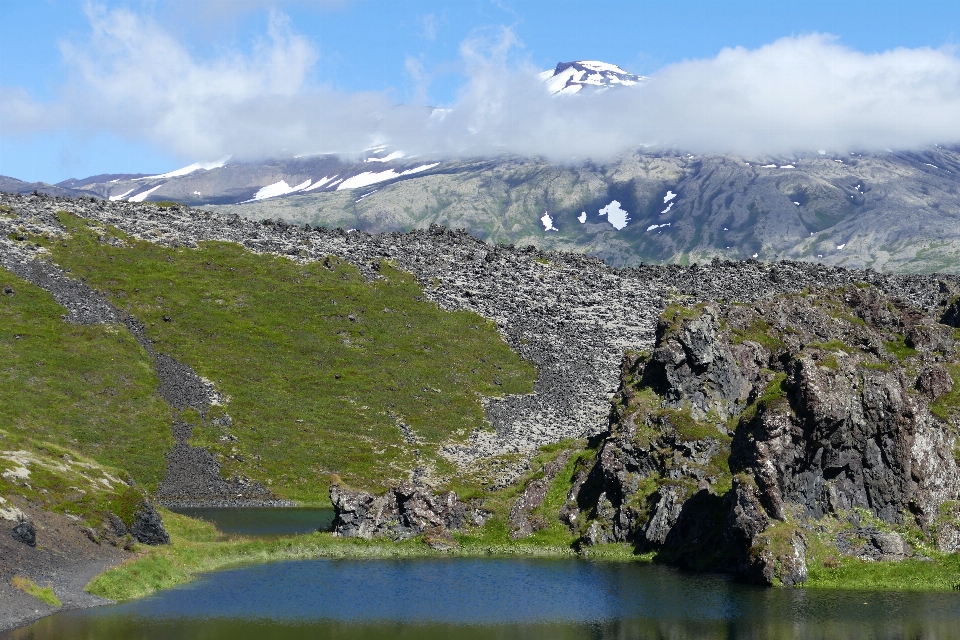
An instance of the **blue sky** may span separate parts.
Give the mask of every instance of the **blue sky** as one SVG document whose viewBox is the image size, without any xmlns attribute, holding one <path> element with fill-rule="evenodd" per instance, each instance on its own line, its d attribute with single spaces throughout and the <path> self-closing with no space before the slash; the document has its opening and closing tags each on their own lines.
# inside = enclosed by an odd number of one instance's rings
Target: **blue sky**
<svg viewBox="0 0 960 640">
<path fill-rule="evenodd" d="M 156 124 L 162 116 L 139 113 L 128 119 L 126 112 L 148 109 L 142 105 L 123 107 L 135 97 L 120 95 L 112 83 L 139 82 L 151 71 L 137 68 L 137 50 L 113 51 L 109 45 L 112 32 L 92 46 L 95 30 L 117 22 L 118 10 L 177 42 L 193 67 L 244 62 L 248 68 L 271 56 L 289 56 L 272 67 L 261 66 L 263 89 L 247 88 L 243 100 L 256 100 L 263 118 L 290 118 L 290 104 L 275 104 L 319 91 L 356 101 L 369 94 L 382 102 L 454 107 L 477 81 L 476 66 L 496 64 L 507 70 L 552 68 L 560 60 L 597 59 L 615 63 L 631 72 L 653 76 L 684 61 L 714 60 L 724 48 L 739 47 L 755 50 L 784 38 L 830 33 L 848 53 L 877 54 L 900 48 L 934 48 L 954 60 L 960 2 L 858 0 L 752 1 L 568 1 L 500 0 L 421 1 L 335 0 L 290 2 L 260 0 L 162 1 L 88 3 L 53 0 L 0 0 L 0 83 L 5 107 L 0 113 L 0 174 L 47 182 L 109 172 L 165 172 L 230 147 L 222 138 L 201 144 L 168 140 L 197 134 L 183 130 L 171 131 Z M 116 97 L 115 115 L 96 114 L 100 94 Z M 280 67 L 300 74 L 281 83 L 266 78 Z M 329 98 L 310 103 L 321 120 Z M 165 91 L 179 92 L 175 80 L 161 78 Z M 153 68 L 162 63 L 162 53 L 154 52 Z M 185 91 L 184 102 L 199 99 Z M 310 107 L 297 104 L 297 114 Z M 273 107 L 262 106 L 268 95 Z M 159 85 L 144 86 L 146 94 Z"/>
</svg>

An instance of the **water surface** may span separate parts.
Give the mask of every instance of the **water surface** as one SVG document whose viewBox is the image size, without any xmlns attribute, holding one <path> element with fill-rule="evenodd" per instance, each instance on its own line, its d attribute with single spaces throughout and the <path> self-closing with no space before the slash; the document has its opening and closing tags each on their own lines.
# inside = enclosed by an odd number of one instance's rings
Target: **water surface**
<svg viewBox="0 0 960 640">
<path fill-rule="evenodd" d="M 203 508 L 173 508 L 172 511 L 194 518 L 210 521 L 223 533 L 256 536 L 274 536 L 289 535 L 331 530 L 335 511 L 331 508 L 293 507 L 250 507 L 218 508 L 207 507 Z"/>
<path fill-rule="evenodd" d="M 14 633 L 15 638 L 51 639 L 122 638 L 246 639 L 329 638 L 359 639 L 400 638 L 672 638 L 796 638 L 801 639 L 868 638 L 960 638 L 960 593 L 855 592 L 755 588 L 719 577 L 686 575 L 666 568 L 628 563 L 607 563 L 578 560 L 458 559 L 290 561 L 244 567 L 207 575 L 191 584 L 130 603 L 59 614 Z"/>
</svg>

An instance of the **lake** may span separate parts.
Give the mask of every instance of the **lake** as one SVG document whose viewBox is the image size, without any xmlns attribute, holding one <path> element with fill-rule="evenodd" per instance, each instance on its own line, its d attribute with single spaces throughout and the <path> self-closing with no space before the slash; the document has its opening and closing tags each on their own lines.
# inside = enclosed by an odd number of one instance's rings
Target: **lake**
<svg viewBox="0 0 960 640">
<path fill-rule="evenodd" d="M 196 582 L 129 603 L 58 614 L 12 633 L 14 638 L 42 640 L 103 639 L 246 639 L 328 638 L 366 640 L 384 638 L 494 638 L 506 640 L 525 638 L 652 638 L 783 639 L 960 638 L 960 593 L 865 592 L 762 588 L 739 584 L 718 576 L 684 574 L 668 568 L 639 564 L 577 560 L 432 558 L 395 560 L 308 560 L 252 565 L 205 575 Z"/>
<path fill-rule="evenodd" d="M 211 522 L 222 532 L 228 534 L 238 534 L 262 537 L 281 536 L 331 530 L 335 512 L 332 508 L 288 507 L 281 508 L 271 507 L 248 507 L 238 508 L 234 507 L 216 508 L 212 507 L 196 508 L 179 507 L 170 509 L 177 513 Z"/>
</svg>

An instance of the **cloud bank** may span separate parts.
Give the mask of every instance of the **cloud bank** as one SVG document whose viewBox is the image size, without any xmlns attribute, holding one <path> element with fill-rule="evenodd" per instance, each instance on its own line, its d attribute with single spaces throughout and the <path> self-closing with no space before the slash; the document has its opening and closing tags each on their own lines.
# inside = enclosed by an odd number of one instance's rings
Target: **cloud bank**
<svg viewBox="0 0 960 640">
<path fill-rule="evenodd" d="M 0 125 L 5 136 L 68 129 L 106 131 L 149 141 L 184 157 L 253 159 L 325 152 L 352 154 L 384 142 L 408 153 L 439 156 L 519 154 L 561 161 L 605 158 L 646 145 L 674 146 L 694 152 L 776 154 L 825 149 L 835 150 L 904 149 L 928 145 L 960 143 L 960 60 L 952 50 L 923 48 L 868 54 L 849 49 L 828 35 L 788 37 L 756 49 L 728 48 L 712 59 L 689 61 L 664 67 L 642 86 L 588 95 L 551 97 L 531 66 L 507 62 L 517 41 L 507 28 L 493 38 L 469 40 L 460 46 L 465 82 L 455 102 L 442 110 L 420 105 L 397 105 L 389 92 L 349 93 L 310 83 L 319 55 L 314 44 L 294 31 L 285 15 L 272 13 L 266 34 L 249 53 L 228 53 L 214 59 L 199 59 L 154 21 L 131 12 L 88 8 L 91 32 L 88 42 L 60 45 L 72 78 L 54 103 L 38 103 L 19 87 L 0 88 Z"/>
</svg>

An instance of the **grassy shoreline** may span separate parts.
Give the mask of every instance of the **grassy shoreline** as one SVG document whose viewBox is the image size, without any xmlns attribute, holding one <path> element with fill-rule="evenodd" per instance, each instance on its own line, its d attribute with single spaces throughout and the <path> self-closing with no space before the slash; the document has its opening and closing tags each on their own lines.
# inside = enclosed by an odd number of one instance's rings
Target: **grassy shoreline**
<svg viewBox="0 0 960 640">
<path fill-rule="evenodd" d="M 434 550 L 416 539 L 400 542 L 337 538 L 326 532 L 268 539 L 238 537 L 223 539 L 213 525 L 164 510 L 163 516 L 171 536 L 172 545 L 147 548 L 137 557 L 94 578 L 86 588 L 89 593 L 118 601 L 132 600 L 193 581 L 201 574 L 251 564 L 289 560 L 325 559 L 386 559 L 496 557 L 579 559 L 593 561 L 636 562 L 649 564 L 657 562 L 656 554 L 635 554 L 629 545 L 619 544 L 601 545 L 578 552 L 569 545 L 556 544 L 492 541 L 489 536 L 458 535 L 459 547 L 445 551 Z M 881 591 L 943 591 L 960 590 L 960 554 L 946 554 L 930 560 L 909 559 L 898 563 L 865 562 L 854 558 L 843 558 L 837 566 L 810 566 L 810 580 L 801 588 L 812 589 Z"/>
</svg>

